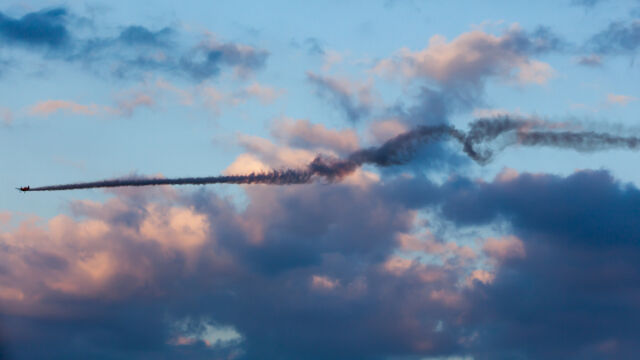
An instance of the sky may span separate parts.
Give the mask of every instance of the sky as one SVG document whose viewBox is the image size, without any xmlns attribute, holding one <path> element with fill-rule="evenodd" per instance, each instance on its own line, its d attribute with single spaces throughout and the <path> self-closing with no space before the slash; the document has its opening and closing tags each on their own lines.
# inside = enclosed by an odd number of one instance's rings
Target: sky
<svg viewBox="0 0 640 360">
<path fill-rule="evenodd" d="M 640 179 L 638 144 L 620 147 L 586 142 L 575 145 L 526 142 L 534 132 L 600 134 L 638 139 L 640 102 L 640 4 L 637 0 L 481 1 L 392 0 L 303 2 L 285 1 L 65 1 L 5 1 L 0 4 L 0 359 L 369 359 L 394 360 L 529 359 L 633 359 L 640 350 Z M 305 169 L 315 158 L 334 165 L 362 149 L 379 149 L 374 158 L 338 177 L 315 176 L 309 183 L 290 185 L 248 185 L 164 186 L 19 193 L 15 188 L 125 178 L 241 175 L 287 169 Z M 515 121 L 517 129 L 476 145 L 493 153 L 487 162 L 473 160 L 457 141 L 413 141 L 389 157 L 379 157 L 386 141 L 409 131 L 443 126 L 471 134 L 477 125 L 502 121 Z"/>
</svg>

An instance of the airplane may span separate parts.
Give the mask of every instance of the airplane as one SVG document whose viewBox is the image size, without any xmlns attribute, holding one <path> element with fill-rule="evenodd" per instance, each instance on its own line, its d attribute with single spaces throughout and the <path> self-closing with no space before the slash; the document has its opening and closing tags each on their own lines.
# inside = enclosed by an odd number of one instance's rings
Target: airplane
<svg viewBox="0 0 640 360">
<path fill-rule="evenodd" d="M 30 186 L 24 186 L 26 187 L 22 187 L 16 188 L 16 189 L 23 192 L 26 192 L 30 190 Z"/>
</svg>

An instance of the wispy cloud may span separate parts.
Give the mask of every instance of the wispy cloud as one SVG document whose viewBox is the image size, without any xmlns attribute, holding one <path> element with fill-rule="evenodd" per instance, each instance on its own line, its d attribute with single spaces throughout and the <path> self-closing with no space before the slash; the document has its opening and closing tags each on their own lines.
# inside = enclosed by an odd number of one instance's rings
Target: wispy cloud
<svg viewBox="0 0 640 360">
<path fill-rule="evenodd" d="M 0 123 L 1 123 L 6 126 L 7 125 L 11 125 L 14 119 L 14 117 L 13 113 L 10 108 L 0 107 Z"/>
<path fill-rule="evenodd" d="M 631 102 L 639 100 L 637 99 L 639 98 L 630 95 L 614 94 L 613 93 L 607 95 L 607 100 L 606 100 L 608 104 L 622 105 L 626 105 Z"/>
<path fill-rule="evenodd" d="M 94 104 L 86 105 L 79 104 L 71 101 L 61 100 L 44 100 L 30 107 L 28 111 L 31 116 L 47 116 L 59 111 L 63 111 L 72 114 L 89 116 L 98 115 L 103 110 L 99 106 Z"/>
<path fill-rule="evenodd" d="M 362 82 L 351 81 L 345 78 L 321 75 L 311 72 L 307 72 L 307 78 L 316 88 L 318 94 L 328 100 L 352 122 L 356 122 L 369 115 L 376 103 L 376 96 L 373 86 L 373 80 Z"/>
<path fill-rule="evenodd" d="M 223 68 L 229 68 L 239 76 L 246 77 L 254 71 L 263 68 L 269 55 L 268 51 L 248 45 L 218 40 L 211 33 L 203 33 L 195 46 L 176 42 L 177 30 L 171 27 L 164 27 L 157 30 L 153 30 L 140 25 L 130 25 L 125 27 L 114 36 L 89 36 L 73 27 L 70 20 L 75 16 L 62 6 L 54 9 L 31 12 L 20 18 L 12 18 L 0 13 L 0 36 L 9 46 L 13 45 L 36 49 L 49 49 L 48 58 L 82 64 L 86 68 L 99 73 L 120 77 L 143 77 L 145 72 L 156 71 L 173 76 L 186 78 L 198 82 L 218 76 Z"/>
</svg>

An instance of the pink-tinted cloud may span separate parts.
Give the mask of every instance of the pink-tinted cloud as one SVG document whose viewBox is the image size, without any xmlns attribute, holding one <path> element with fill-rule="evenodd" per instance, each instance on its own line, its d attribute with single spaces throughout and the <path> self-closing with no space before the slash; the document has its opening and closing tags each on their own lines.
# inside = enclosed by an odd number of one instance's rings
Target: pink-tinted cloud
<svg viewBox="0 0 640 360">
<path fill-rule="evenodd" d="M 200 98 L 205 106 L 212 110 L 217 114 L 220 114 L 224 108 L 232 108 L 246 103 L 252 99 L 257 99 L 262 105 L 268 105 L 284 94 L 284 91 L 254 82 L 241 90 L 235 91 L 228 91 L 212 85 L 203 85 L 195 89 L 196 96 Z"/>
<path fill-rule="evenodd" d="M 37 116 L 48 116 L 56 112 L 61 111 L 71 114 L 90 116 L 96 115 L 101 112 L 101 108 L 97 105 L 93 104 L 87 105 L 79 104 L 71 101 L 61 100 L 44 100 L 30 107 L 28 111 L 30 115 Z"/>
<path fill-rule="evenodd" d="M 328 276 L 316 275 L 311 276 L 311 286 L 313 289 L 323 291 L 332 290 L 340 285 L 338 280 L 332 279 Z"/>
<path fill-rule="evenodd" d="M 304 148 L 313 149 L 325 149 L 334 150 L 343 154 L 353 152 L 359 148 L 359 143 L 357 135 L 352 129 L 336 130 L 330 129 L 321 124 L 314 124 L 305 119 L 293 119 L 284 117 L 278 120 L 272 126 L 271 132 L 276 138 L 284 141 L 291 145 Z"/>
<path fill-rule="evenodd" d="M 253 97 L 257 99 L 264 104 L 269 104 L 273 102 L 278 98 L 284 94 L 284 90 L 280 90 L 264 85 L 254 82 L 248 86 L 243 90 L 243 94 L 248 97 Z"/>
<path fill-rule="evenodd" d="M 505 344 L 533 342 L 518 353 L 560 355 L 572 350 L 587 354 L 613 338 L 616 346 L 601 346 L 601 350 L 623 355 L 634 353 L 638 329 L 627 322 L 638 307 L 628 300 L 638 276 L 634 267 L 640 256 L 637 243 L 637 214 L 629 210 L 638 207 L 640 192 L 632 185 L 622 187 L 602 172 L 581 172 L 566 178 L 548 175 L 513 174 L 509 179 L 481 182 L 455 177 L 438 186 L 421 177 L 389 179 L 366 188 L 342 184 L 314 184 L 286 187 L 246 186 L 247 203 L 242 208 L 205 190 L 188 193 L 155 189 L 110 193 L 113 197 L 105 202 L 85 201 L 72 203 L 72 216 L 60 215 L 48 220 L 28 220 L 0 232 L 0 313 L 7 346 L 22 356 L 31 343 L 45 344 L 46 353 L 82 355 L 88 349 L 100 354 L 175 355 L 182 351 L 215 358 L 214 351 L 242 351 L 250 360 L 268 354 L 285 354 L 289 359 L 315 353 L 319 346 L 331 347 L 330 354 L 372 358 L 391 349 L 398 356 L 432 357 L 447 354 L 505 354 L 501 346 L 486 347 L 490 338 Z M 452 261 L 465 246 L 457 242 L 462 230 L 440 242 L 417 216 L 424 208 L 461 227 L 491 224 L 494 217 L 509 223 L 515 235 L 487 238 L 481 250 L 493 260 L 489 269 L 474 263 L 485 259 L 468 256 L 469 262 Z M 549 324 L 558 321 L 576 331 L 591 323 L 592 308 L 604 309 L 605 329 L 594 328 L 593 341 L 576 336 L 572 346 L 548 340 L 548 332 L 557 335 L 565 331 Z M 227 329 L 231 340 L 219 342 L 221 329 Z"/>
<path fill-rule="evenodd" d="M 378 143 L 382 143 L 396 136 L 409 130 L 408 126 L 397 119 L 391 119 L 381 120 L 372 123 L 370 127 L 369 131 L 373 140 Z"/>
<path fill-rule="evenodd" d="M 144 351 L 157 347 L 166 351 L 176 348 L 194 349 L 204 343 L 204 351 L 216 351 L 224 346 L 245 346 L 241 339 L 218 345 L 201 331 L 172 330 L 176 321 L 186 318 L 231 325 L 242 338 L 254 339 L 266 323 L 278 332 L 278 342 L 297 339 L 302 329 L 288 331 L 301 312 L 315 312 L 327 300 L 343 311 L 351 311 L 372 300 L 371 306 L 386 310 L 373 317 L 368 333 L 376 339 L 400 344 L 411 352 L 423 341 L 433 342 L 431 349 L 440 348 L 439 342 L 420 332 L 435 327 L 433 321 L 412 321 L 414 311 L 439 311 L 460 306 L 448 281 L 454 272 L 434 266 L 418 266 L 412 270 L 391 274 L 380 270 L 378 256 L 391 252 L 393 234 L 399 230 L 406 231 L 408 213 L 401 207 L 391 208 L 377 201 L 370 190 L 340 185 L 334 187 L 312 186 L 287 188 L 257 187 L 247 189 L 248 207 L 240 212 L 229 203 L 210 194 L 203 197 L 164 198 L 160 193 L 147 199 L 123 193 L 105 202 L 82 201 L 73 204 L 74 217 L 59 215 L 47 221 L 25 222 L 16 229 L 0 233 L 0 258 L 3 270 L 0 274 L 0 306 L 3 316 L 15 317 L 29 330 L 19 337 L 12 331 L 12 344 L 31 341 L 40 334 L 48 316 L 55 314 L 58 322 L 69 324 L 66 330 L 83 329 L 80 337 L 93 344 L 92 337 L 108 328 L 139 326 L 150 329 L 137 335 L 113 333 L 107 335 L 122 340 L 132 336 L 139 342 L 148 336 L 155 340 Z M 360 316 L 341 325 L 355 335 L 366 328 Z M 327 308 L 313 324 L 312 329 L 318 328 L 333 311 Z M 115 317 L 112 309 L 125 312 L 137 308 L 135 317 Z M 306 352 L 321 340 L 316 336 L 302 349 L 285 351 Z M 349 264 L 357 258 L 363 268 L 352 274 Z M 340 346 L 356 346 L 352 339 L 339 341 Z M 280 323 L 274 328 L 271 319 L 277 312 Z M 258 313 L 268 317 L 261 320 L 245 315 Z M 248 350 L 263 349 L 263 345 L 252 343 Z M 394 287 L 404 288 L 398 300 L 393 300 L 398 294 Z M 383 313 L 392 314 L 392 322 Z M 425 305 L 433 310 L 419 310 Z M 362 238 L 350 234 L 362 233 Z"/>
<path fill-rule="evenodd" d="M 535 47 L 518 26 L 514 25 L 511 29 L 499 36 L 489 34 L 479 30 L 464 33 L 449 42 L 442 35 L 435 35 L 430 38 L 428 47 L 416 52 L 406 48 L 399 51 L 394 57 L 380 61 L 373 70 L 381 75 L 401 76 L 408 79 L 417 78 L 425 78 L 432 79 L 447 87 L 465 86 L 470 85 L 479 86 L 486 77 L 495 76 L 516 81 L 522 83 L 544 84 L 555 74 L 550 65 L 530 58 L 530 54 L 536 53 Z M 541 38 L 542 42 L 550 39 Z"/>
<path fill-rule="evenodd" d="M 257 156 L 266 164 L 272 168 L 290 167 L 295 168 L 302 167 L 314 159 L 317 153 L 308 150 L 279 145 L 274 143 L 267 139 L 255 136 L 245 135 L 242 134 L 238 136 L 238 143 L 249 152 Z"/>
<path fill-rule="evenodd" d="M 231 165 L 223 171 L 227 174 L 248 174 L 254 172 L 262 172 L 274 169 L 290 168 L 295 169 L 300 169 L 304 168 L 317 157 L 319 152 L 325 156 L 336 157 L 339 155 L 336 151 L 327 147 L 312 147 L 313 151 L 303 148 L 277 144 L 268 139 L 242 134 L 238 136 L 238 142 L 247 152 L 238 156 Z M 360 186 L 368 186 L 379 181 L 379 176 L 373 172 L 364 170 L 360 168 L 344 180 L 344 184 Z M 311 144 L 305 144 L 302 138 L 292 139 L 297 145 L 307 147 Z M 328 141 L 335 143 L 342 141 Z"/>
<path fill-rule="evenodd" d="M 151 108 L 156 105 L 156 100 L 154 98 L 154 94 L 142 91 L 129 90 L 118 94 L 116 98 L 116 106 L 109 109 L 110 113 L 121 116 L 132 116 L 135 111 L 140 108 Z"/>
<path fill-rule="evenodd" d="M 636 97 L 628 95 L 616 94 L 611 93 L 607 95 L 607 103 L 610 104 L 619 105 L 623 105 L 623 106 L 628 104 L 631 102 L 636 101 L 639 99 Z"/>
<path fill-rule="evenodd" d="M 0 107 L 0 122 L 4 125 L 9 125 L 13 122 L 14 118 L 13 112 L 8 108 L 2 107 Z"/>
<path fill-rule="evenodd" d="M 481 269 L 477 269 L 472 271 L 470 275 L 466 278 L 465 282 L 467 286 L 472 287 L 476 281 L 483 284 L 491 284 L 495 279 L 495 274 L 485 270 Z"/>
<path fill-rule="evenodd" d="M 526 254 L 524 245 L 521 239 L 514 236 L 509 236 L 498 239 L 499 238 L 488 238 L 484 244 L 482 250 L 492 258 L 500 261 L 515 258 L 523 258 Z"/>
</svg>

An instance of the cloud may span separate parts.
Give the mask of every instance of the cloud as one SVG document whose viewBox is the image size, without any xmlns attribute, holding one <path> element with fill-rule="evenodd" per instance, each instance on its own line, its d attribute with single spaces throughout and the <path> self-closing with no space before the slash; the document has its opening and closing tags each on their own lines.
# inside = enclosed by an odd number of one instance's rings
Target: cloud
<svg viewBox="0 0 640 360">
<path fill-rule="evenodd" d="M 357 135 L 354 131 L 349 129 L 341 130 L 334 130 L 326 128 L 323 124 L 314 124 L 305 119 L 299 119 L 283 118 L 273 123 L 271 131 L 272 135 L 277 139 L 282 140 L 286 143 L 293 146 L 312 150 L 325 149 L 333 150 L 341 154 L 349 154 L 359 148 L 359 143 Z"/>
<path fill-rule="evenodd" d="M 51 49 L 58 49 L 67 45 L 71 37 L 67 28 L 67 22 L 68 14 L 65 8 L 55 8 L 47 10 L 43 10 L 29 13 L 18 19 L 9 17 L 0 12 L 0 37 L 8 43 L 34 47 L 43 47 Z"/>
<path fill-rule="evenodd" d="M 382 75 L 401 76 L 408 79 L 425 78 L 433 80 L 445 88 L 451 89 L 456 88 L 463 91 L 480 88 L 485 79 L 493 76 L 514 80 L 523 84 L 530 83 L 541 84 L 547 82 L 553 74 L 550 65 L 530 58 L 532 56 L 562 50 L 565 46 L 563 41 L 555 35 L 547 28 L 541 27 L 529 34 L 515 25 L 502 35 L 497 36 L 476 30 L 462 34 L 450 42 L 440 35 L 432 36 L 426 49 L 415 51 L 403 48 L 392 58 L 380 60 L 373 70 Z"/>
<path fill-rule="evenodd" d="M 324 53 L 324 62 L 322 66 L 322 70 L 326 72 L 330 70 L 333 66 L 342 62 L 343 60 L 343 55 L 340 53 L 336 51 L 332 50 L 329 50 Z"/>
<path fill-rule="evenodd" d="M 131 116 L 136 109 L 143 107 L 151 108 L 155 105 L 155 101 L 153 96 L 143 91 L 127 91 L 122 93 L 117 96 L 116 107 L 111 109 L 111 112 L 117 115 L 124 116 Z"/>
<path fill-rule="evenodd" d="M 376 102 L 372 81 L 365 83 L 352 82 L 346 79 L 320 75 L 311 72 L 307 72 L 307 78 L 316 88 L 318 94 L 328 100 L 334 106 L 342 112 L 349 121 L 356 122 L 369 115 Z"/>
<path fill-rule="evenodd" d="M 517 244 L 518 253 L 523 249 L 526 256 L 512 257 L 500 265 L 490 285 L 475 286 L 475 318 L 479 323 L 476 354 L 481 358 L 514 357 L 559 359 L 573 356 L 577 358 L 632 358 L 638 350 L 637 337 L 640 331 L 635 319 L 639 310 L 636 304 L 627 300 L 638 294 L 636 282 L 640 280 L 638 230 L 635 225 L 639 215 L 630 210 L 640 203 L 640 192 L 634 185 L 617 183 L 606 171 L 581 171 L 567 177 L 523 174 L 499 183 L 475 184 L 460 182 L 451 185 L 452 194 L 444 201 L 443 210 L 447 217 L 459 224 L 479 224 L 504 219 L 509 223 L 519 242 L 486 243 L 485 248 L 498 254 L 515 252 L 497 250 L 507 248 L 506 243 Z M 591 316 L 595 313 L 601 314 L 596 320 Z"/>
<path fill-rule="evenodd" d="M 304 40 L 304 44 L 307 48 L 307 50 L 308 54 L 313 55 L 325 55 L 324 45 L 321 43 L 323 42 L 318 39 L 313 37 L 309 37 Z"/>
<path fill-rule="evenodd" d="M 270 104 L 284 94 L 284 90 L 277 89 L 255 82 L 237 91 L 226 91 L 212 85 L 203 85 L 198 87 L 192 91 L 196 97 L 201 99 L 206 107 L 212 110 L 219 115 L 225 107 L 235 107 L 245 103 L 253 99 L 257 99 L 262 105 L 266 105 Z"/>
<path fill-rule="evenodd" d="M 225 200 L 209 193 L 194 194 L 171 200 L 156 196 L 146 201 L 119 195 L 104 203 L 87 202 L 74 205 L 75 218 L 60 215 L 43 224 L 25 223 L 14 231 L 0 234 L 3 271 L 0 275 L 2 329 L 11 329 L 5 340 L 11 356 L 22 357 L 56 356 L 70 357 L 89 354 L 100 357 L 129 356 L 181 356 L 185 358 L 216 357 L 217 352 L 242 354 L 249 359 L 279 356 L 285 358 L 378 358 L 380 354 L 447 353 L 456 341 L 448 331 L 432 336 L 437 320 L 415 314 L 434 312 L 445 322 L 454 323 L 451 305 L 457 295 L 450 289 L 452 270 L 421 268 L 401 274 L 389 274 L 381 266 L 394 247 L 393 233 L 408 231 L 414 215 L 400 204 L 383 204 L 373 191 L 357 187 L 313 185 L 303 188 L 248 188 L 249 206 L 240 212 Z M 207 340 L 205 323 L 233 330 L 241 340 L 217 343 Z M 363 265 L 357 269 L 351 266 L 355 260 Z M 263 336 L 267 328 L 273 334 L 267 339 Z M 44 347 L 23 346 L 34 342 Z M 48 314 L 56 314 L 52 324 Z M 62 338 L 78 339 L 70 343 Z M 51 334 L 53 323 L 58 330 Z"/>
<path fill-rule="evenodd" d="M 608 94 L 607 97 L 607 103 L 609 104 L 622 105 L 626 105 L 631 102 L 638 100 L 636 97 L 627 95 L 617 94 Z"/>
<path fill-rule="evenodd" d="M 253 71 L 263 67 L 269 54 L 266 50 L 257 49 L 247 45 L 220 42 L 210 37 L 209 37 L 180 58 L 179 65 L 184 72 L 196 80 L 202 80 L 216 75 L 220 72 L 221 66 L 229 66 L 235 69 L 238 75 L 244 76 Z"/>
<path fill-rule="evenodd" d="M 594 35 L 586 42 L 585 47 L 586 48 L 597 54 L 610 55 L 616 55 L 633 54 L 640 46 L 640 20 L 634 20 L 629 23 L 621 22 L 613 22 L 604 30 Z"/>
<path fill-rule="evenodd" d="M 489 256 L 497 260 L 503 260 L 511 258 L 525 257 L 525 250 L 522 241 L 516 237 L 510 236 L 502 239 L 488 238 L 484 244 L 482 250 Z"/>
<path fill-rule="evenodd" d="M 68 114 L 88 116 L 132 116 L 135 111 L 139 108 L 145 107 L 150 108 L 156 105 L 155 94 L 147 93 L 141 90 L 127 90 L 116 95 L 115 105 L 110 106 L 91 104 L 87 105 L 65 100 L 45 100 L 37 103 L 29 107 L 28 114 L 32 116 L 42 116 L 46 117 L 58 112 L 64 112 Z"/>
<path fill-rule="evenodd" d="M 598 67 L 602 65 L 602 58 L 600 55 L 594 54 L 590 54 L 592 55 L 587 55 L 579 57 L 578 56 L 577 63 L 584 66 L 594 67 Z"/>
<path fill-rule="evenodd" d="M 242 134 L 238 136 L 238 143 L 249 152 L 254 155 L 259 157 L 263 163 L 272 168 L 299 168 L 311 162 L 315 158 L 316 153 L 309 150 L 278 145 L 264 138 Z"/>
<path fill-rule="evenodd" d="M 142 26 L 136 25 L 125 27 L 118 37 L 119 41 L 131 46 L 144 46 L 167 47 L 169 46 L 169 37 L 173 34 L 174 30 L 170 28 L 166 27 L 160 30 L 154 32 Z"/>
<path fill-rule="evenodd" d="M 365 188 L 346 184 L 281 187 L 247 186 L 247 206 L 239 210 L 229 200 L 206 191 L 119 193 L 104 202 L 73 202 L 71 216 L 59 215 L 47 221 L 28 221 L 0 232 L 0 316 L 7 354 L 16 358 L 71 357 L 89 354 L 94 357 L 154 357 L 262 359 L 266 357 L 319 359 L 460 357 L 487 358 L 565 358 L 569 355 L 632 358 L 638 351 L 637 305 L 632 301 L 640 281 L 637 208 L 640 204 L 640 191 L 633 185 L 618 183 L 605 171 L 582 171 L 567 177 L 539 174 L 512 174 L 487 183 L 459 177 L 435 184 L 422 177 L 389 178 Z M 424 226 L 417 213 L 424 208 L 462 229 L 506 222 L 506 232 L 479 242 L 475 252 L 453 235 L 416 231 Z"/>
<path fill-rule="evenodd" d="M 380 120 L 372 123 L 369 129 L 370 137 L 377 143 L 383 143 L 394 137 L 406 132 L 410 129 L 404 124 L 397 119 L 393 118 Z"/>
<path fill-rule="evenodd" d="M 194 86 L 182 88 L 162 78 L 146 79 L 138 85 L 114 94 L 112 105 L 82 104 L 66 100 L 45 100 L 28 107 L 28 114 L 32 116 L 48 116 L 61 111 L 69 114 L 89 116 L 124 116 L 129 117 L 142 108 L 152 109 L 174 103 L 188 107 L 196 105 L 206 107 L 219 114 L 226 107 L 234 107 L 243 104 L 252 99 L 256 99 L 266 106 L 282 95 L 283 91 L 255 82 L 237 91 L 231 92 L 224 91 L 209 85 Z M 6 112 L 7 117 L 12 114 L 10 112 Z"/>
<path fill-rule="evenodd" d="M 101 110 L 96 104 L 84 105 L 70 101 L 62 100 L 45 100 L 31 106 L 28 111 L 31 116 L 48 116 L 59 111 L 63 111 L 72 114 L 90 116 L 97 115 Z"/>
<path fill-rule="evenodd" d="M 75 17 L 65 8 L 61 7 L 48 10 L 43 10 L 27 14 L 19 19 L 10 18 L 0 12 L 0 39 L 4 39 L 7 44 L 26 46 L 32 48 L 44 48 L 57 51 L 47 54 L 47 58 L 81 64 L 86 68 L 103 75 L 110 75 L 118 77 L 141 77 L 149 71 L 157 71 L 177 77 L 184 77 L 199 82 L 219 75 L 223 68 L 230 68 L 239 76 L 245 77 L 254 71 L 263 68 L 269 55 L 267 51 L 246 45 L 216 40 L 212 35 L 207 33 L 203 35 L 204 39 L 195 45 L 183 44 L 176 41 L 179 34 L 174 27 L 164 27 L 157 30 L 153 30 L 141 25 L 132 25 L 122 28 L 116 35 L 106 36 L 87 36 L 80 30 L 72 26 L 69 19 Z"/>
<path fill-rule="evenodd" d="M 0 123 L 6 126 L 11 125 L 14 119 L 14 117 L 13 113 L 9 108 L 1 107 L 0 108 Z"/>
<path fill-rule="evenodd" d="M 268 104 L 271 103 L 284 94 L 284 90 L 280 90 L 254 82 L 248 86 L 241 92 L 240 96 L 249 97 L 253 97 L 257 99 L 264 104 Z"/>
</svg>

